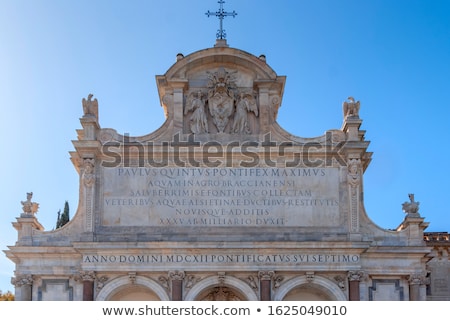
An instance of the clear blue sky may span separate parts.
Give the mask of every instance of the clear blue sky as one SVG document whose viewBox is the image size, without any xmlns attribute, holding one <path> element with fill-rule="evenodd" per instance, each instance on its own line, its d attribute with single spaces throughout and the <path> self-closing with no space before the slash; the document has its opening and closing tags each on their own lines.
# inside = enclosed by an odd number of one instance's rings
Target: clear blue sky
<svg viewBox="0 0 450 321">
<path fill-rule="evenodd" d="M 227 11 L 237 10 L 236 18 L 227 17 L 224 21 L 228 44 L 256 55 L 265 54 L 269 65 L 280 75 L 288 76 L 278 119 L 280 125 L 293 134 L 305 137 L 319 136 L 329 129 L 339 129 L 342 124 L 342 102 L 350 95 L 361 101 L 360 116 L 374 157 L 364 176 L 366 212 L 373 221 L 383 228 L 396 228 L 404 218 L 400 204 L 408 200 L 407 193 L 415 193 L 422 214 L 430 224 L 428 231 L 450 231 L 450 220 L 445 205 L 450 177 L 448 163 L 450 155 L 446 140 L 450 127 L 450 0 L 426 0 L 307 0 L 247 1 L 227 0 L 224 6 Z M 47 0 L 0 0 L 0 49 L 1 147 L 2 188 L 0 195 L 0 251 L 16 243 L 17 233 L 11 224 L 21 212 L 21 202 L 31 190 L 40 207 L 37 217 L 48 231 L 55 227 L 57 212 L 69 200 L 71 218 L 78 205 L 78 176 L 69 158 L 82 114 L 81 99 L 92 92 L 99 101 L 100 124 L 134 136 L 151 133 L 162 125 L 164 117 L 156 89 L 155 75 L 162 75 L 174 63 L 177 53 L 188 54 L 214 45 L 219 22 L 215 17 L 207 18 L 204 12 L 218 10 L 217 1 L 85 0 L 69 1 Z M 0 291 L 13 290 L 10 280 L 15 266 L 0 252 Z"/>
</svg>

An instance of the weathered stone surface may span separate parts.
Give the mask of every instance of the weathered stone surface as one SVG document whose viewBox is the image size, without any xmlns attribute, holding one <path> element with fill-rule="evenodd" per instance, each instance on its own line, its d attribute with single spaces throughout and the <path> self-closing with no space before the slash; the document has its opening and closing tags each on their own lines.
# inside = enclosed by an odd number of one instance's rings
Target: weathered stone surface
<svg viewBox="0 0 450 321">
<path fill-rule="evenodd" d="M 103 213 L 102 224 L 108 226 L 170 226 L 174 227 L 185 226 L 231 227 L 236 226 L 296 226 L 300 227 L 323 226 L 330 227 L 339 225 L 340 220 L 339 201 L 339 168 L 333 168 L 195 168 L 128 168 L 121 167 L 103 169 L 103 195 L 102 205 Z"/>
<path fill-rule="evenodd" d="M 143 136 L 131 137 L 99 125 L 98 101 L 90 94 L 83 102 L 82 129 L 78 130 L 71 159 L 80 176 L 80 201 L 76 214 L 68 224 L 53 231 L 44 231 L 36 216 L 37 202 L 31 202 L 31 195 L 22 203 L 24 211 L 13 225 L 18 231 L 17 243 L 4 252 L 16 265 L 16 298 L 23 300 L 145 300 L 307 300 L 425 300 L 428 285 L 432 299 L 448 299 L 448 251 L 440 245 L 427 257 L 431 250 L 423 240 L 423 230 L 428 226 L 418 212 L 418 203 L 410 196 L 411 203 L 402 204 L 407 216 L 395 231 L 382 229 L 373 224 L 365 211 L 363 201 L 363 175 L 373 156 L 361 130 L 363 106 L 351 96 L 343 105 L 344 121 L 341 129 L 327 130 L 323 136 L 308 138 L 295 136 L 282 129 L 276 122 L 278 110 L 281 105 L 286 77 L 277 75 L 264 59 L 227 46 L 222 38 L 218 46 L 178 57 L 177 61 L 165 74 L 156 77 L 160 101 L 167 119 L 160 129 Z M 431 283 L 427 284 L 427 262 L 428 258 Z"/>
</svg>

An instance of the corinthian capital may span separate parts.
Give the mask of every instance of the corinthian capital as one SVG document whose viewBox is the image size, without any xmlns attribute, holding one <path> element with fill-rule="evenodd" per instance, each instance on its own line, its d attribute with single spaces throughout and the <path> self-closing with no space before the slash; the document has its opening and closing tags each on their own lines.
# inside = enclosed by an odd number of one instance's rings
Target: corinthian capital
<svg viewBox="0 0 450 321">
<path fill-rule="evenodd" d="M 258 274 L 258 278 L 261 280 L 273 280 L 271 279 L 275 276 L 275 272 L 273 271 L 259 271 Z"/>
<path fill-rule="evenodd" d="M 16 287 L 19 287 L 25 285 L 32 285 L 33 283 L 33 276 L 31 275 L 19 275 L 17 276 L 12 278 L 10 283 Z"/>
<path fill-rule="evenodd" d="M 96 275 L 94 271 L 79 271 L 78 275 L 76 276 L 76 280 L 81 282 L 88 281 L 92 282 L 96 279 Z"/>
<path fill-rule="evenodd" d="M 168 274 L 169 279 L 174 280 L 183 280 L 185 277 L 185 272 L 181 271 L 169 271 Z"/>
<path fill-rule="evenodd" d="M 364 275 L 364 272 L 362 271 L 349 271 L 347 275 L 349 281 L 361 281 Z"/>
<path fill-rule="evenodd" d="M 426 277 L 422 274 L 419 273 L 415 274 L 411 274 L 411 275 L 407 277 L 407 279 L 410 285 L 422 285 L 426 284 Z"/>
</svg>

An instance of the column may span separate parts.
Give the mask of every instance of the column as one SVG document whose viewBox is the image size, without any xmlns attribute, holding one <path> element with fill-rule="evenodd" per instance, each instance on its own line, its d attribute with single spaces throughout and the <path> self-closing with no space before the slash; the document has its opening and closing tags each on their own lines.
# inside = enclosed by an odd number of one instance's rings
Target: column
<svg viewBox="0 0 450 321">
<path fill-rule="evenodd" d="M 93 293 L 94 285 L 94 281 L 83 281 L 83 301 L 93 301 L 93 297 L 94 291 Z"/>
<path fill-rule="evenodd" d="M 409 283 L 409 300 L 412 301 L 421 301 L 420 290 L 421 284 L 422 286 L 425 282 L 425 278 L 423 275 L 419 274 L 412 274 L 407 278 Z"/>
<path fill-rule="evenodd" d="M 185 277 L 185 273 L 182 271 L 170 271 L 168 274 L 170 281 L 171 279 L 172 297 L 172 301 L 182 301 L 183 299 L 183 280 Z"/>
<path fill-rule="evenodd" d="M 18 301 L 32 301 L 32 292 L 33 276 L 31 275 L 23 275 L 13 278 L 11 283 L 16 287 L 15 300 Z"/>
<path fill-rule="evenodd" d="M 360 301 L 360 281 L 364 274 L 362 271 L 350 271 L 348 272 L 349 286 L 349 301 Z"/>
<path fill-rule="evenodd" d="M 79 274 L 79 280 L 81 280 L 83 284 L 83 301 L 93 301 L 94 299 L 94 282 L 96 277 L 95 272 L 91 271 L 80 271 Z"/>
<path fill-rule="evenodd" d="M 272 279 L 275 274 L 274 271 L 258 271 L 258 276 L 260 280 L 260 300 L 263 301 L 271 301 L 271 285 Z"/>
</svg>

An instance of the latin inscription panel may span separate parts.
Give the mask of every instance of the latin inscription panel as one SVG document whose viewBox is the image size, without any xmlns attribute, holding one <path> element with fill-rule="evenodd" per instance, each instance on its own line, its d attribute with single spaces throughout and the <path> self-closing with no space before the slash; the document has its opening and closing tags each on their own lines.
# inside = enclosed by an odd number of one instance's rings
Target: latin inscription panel
<svg viewBox="0 0 450 321">
<path fill-rule="evenodd" d="M 188 264 L 192 268 L 203 270 L 222 268 L 226 264 L 229 270 L 237 270 L 241 269 L 250 270 L 264 268 L 264 269 L 273 268 L 279 269 L 306 268 L 317 270 L 322 270 L 326 268 L 342 269 L 357 268 L 361 265 L 360 255 L 356 253 L 348 253 L 337 251 L 330 252 L 326 251 L 308 252 L 300 250 L 284 250 L 278 249 L 276 254 L 270 251 L 253 251 L 227 249 L 227 251 L 214 250 L 210 251 L 198 251 L 194 252 L 187 250 L 179 249 L 174 252 L 167 250 L 163 253 L 156 251 L 145 251 L 131 250 L 127 253 L 121 252 L 94 254 L 83 254 L 82 263 L 83 268 L 87 270 L 108 271 L 121 269 L 139 271 L 180 269 L 180 265 Z"/>
<path fill-rule="evenodd" d="M 102 197 L 103 215 L 102 224 L 106 226 L 118 225 L 127 226 L 212 226 L 218 227 L 237 226 L 288 226 L 292 227 L 325 226 L 339 226 L 339 170 L 334 168 L 165 168 L 119 167 L 117 168 L 103 168 Z"/>
</svg>

